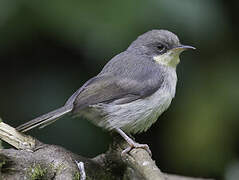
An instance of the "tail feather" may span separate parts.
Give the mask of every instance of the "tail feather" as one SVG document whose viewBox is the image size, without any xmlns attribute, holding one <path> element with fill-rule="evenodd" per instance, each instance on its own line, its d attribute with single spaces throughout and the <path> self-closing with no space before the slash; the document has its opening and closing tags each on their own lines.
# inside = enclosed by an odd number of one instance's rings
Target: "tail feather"
<svg viewBox="0 0 239 180">
<path fill-rule="evenodd" d="M 16 130 L 23 132 L 25 132 L 36 127 L 38 127 L 42 128 L 54 122 L 61 117 L 66 114 L 72 111 L 73 107 L 72 105 L 67 105 L 60 108 L 50 112 L 32 120 L 21 125 L 16 128 Z"/>
</svg>

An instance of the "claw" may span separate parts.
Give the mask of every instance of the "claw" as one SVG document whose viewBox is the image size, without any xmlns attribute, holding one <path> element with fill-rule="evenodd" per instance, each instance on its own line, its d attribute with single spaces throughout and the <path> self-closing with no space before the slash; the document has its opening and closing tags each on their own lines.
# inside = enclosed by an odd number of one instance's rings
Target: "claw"
<svg viewBox="0 0 239 180">
<path fill-rule="evenodd" d="M 130 146 L 123 150 L 121 154 L 123 156 L 124 156 L 132 150 L 132 149 L 137 148 L 142 148 L 146 150 L 152 158 L 152 153 L 148 145 L 146 144 L 140 144 L 136 142 L 133 143 L 128 145 L 130 145 Z"/>
<path fill-rule="evenodd" d="M 125 154 L 129 152 L 134 148 L 142 148 L 146 150 L 149 154 L 151 157 L 152 155 L 151 150 L 150 150 L 148 145 L 146 144 L 140 144 L 136 142 L 132 139 L 119 128 L 114 129 L 127 141 L 130 146 L 123 150 L 121 154 L 122 156 L 127 155 Z"/>
<path fill-rule="evenodd" d="M 124 156 L 132 150 L 132 147 L 130 146 L 128 147 L 121 152 L 121 156 L 123 157 Z"/>
</svg>

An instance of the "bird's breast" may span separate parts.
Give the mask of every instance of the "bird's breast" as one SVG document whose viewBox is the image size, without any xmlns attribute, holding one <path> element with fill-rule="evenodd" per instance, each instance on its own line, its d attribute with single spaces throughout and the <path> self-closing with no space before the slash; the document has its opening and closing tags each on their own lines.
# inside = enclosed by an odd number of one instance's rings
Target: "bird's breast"
<svg viewBox="0 0 239 180">
<path fill-rule="evenodd" d="M 169 106 L 172 100 L 175 95 L 177 78 L 175 70 L 167 74 L 162 85 L 156 92 L 151 95 L 147 97 L 136 100 L 129 103 L 121 104 L 116 104 L 112 103 L 108 104 L 101 103 L 91 106 L 88 113 L 84 111 L 84 115 L 91 121 L 98 126 L 108 130 L 111 130 L 115 128 L 120 128 L 126 132 L 131 133 L 138 133 L 147 130 L 158 118 Z"/>
</svg>

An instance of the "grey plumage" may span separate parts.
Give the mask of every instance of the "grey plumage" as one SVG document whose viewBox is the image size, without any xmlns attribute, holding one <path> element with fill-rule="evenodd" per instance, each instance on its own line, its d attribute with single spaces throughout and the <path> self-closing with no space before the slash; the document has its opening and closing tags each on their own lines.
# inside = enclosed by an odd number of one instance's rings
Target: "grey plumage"
<svg viewBox="0 0 239 180">
<path fill-rule="evenodd" d="M 113 59 L 84 89 L 76 98 L 74 102 L 74 112 L 76 108 L 77 109 L 98 103 L 107 103 L 124 98 L 128 99 L 126 103 L 136 99 L 145 97 L 155 92 L 161 86 L 163 79 L 162 73 L 164 69 L 154 62 L 149 62 L 147 58 L 139 57 L 126 51 Z M 137 57 L 137 61 L 140 65 L 135 66 L 135 63 L 129 60 Z M 153 64 L 153 68 L 147 68 L 148 64 Z"/>
<path fill-rule="evenodd" d="M 95 103 L 82 110 L 82 109 L 76 107 L 79 111 L 74 112 L 79 116 L 84 116 L 96 125 L 108 130 L 112 130 L 116 128 L 119 128 L 128 133 L 138 133 L 147 130 L 157 119 L 159 115 L 167 109 L 171 102 L 171 101 L 175 94 L 176 83 L 177 79 L 175 70 L 172 68 L 166 68 L 168 69 L 161 70 L 158 83 L 146 82 L 146 81 L 150 81 L 150 76 L 144 81 L 140 81 L 135 84 L 130 84 L 126 87 L 128 92 L 132 92 L 125 95 L 121 95 L 116 99 L 111 98 L 111 101 L 105 102 Z M 140 85 L 141 83 L 145 85 L 149 85 L 150 88 L 144 91 Z M 136 89 L 132 89 L 132 87 L 137 87 Z M 142 90 L 142 94 L 140 94 L 140 90 Z M 152 83 L 155 86 L 151 86 Z M 119 86 L 119 89 L 123 86 Z M 126 84 L 124 82 L 122 84 Z M 112 89 L 109 90 L 112 91 Z"/>
<path fill-rule="evenodd" d="M 69 98 L 64 107 L 35 119 L 16 128 L 21 131 L 26 131 L 35 127 L 48 125 L 65 114 L 70 113 L 74 116 L 85 116 L 96 125 L 108 130 L 112 130 L 118 128 L 130 133 L 138 133 L 146 130 L 156 121 L 160 114 L 168 108 L 175 94 L 177 78 L 176 73 L 176 68 L 170 64 L 171 59 L 176 58 L 176 65 L 179 61 L 176 53 L 176 56 L 173 49 L 182 48 L 177 36 L 170 32 L 165 30 L 152 30 L 140 36 L 129 46 L 127 50 L 117 55 L 107 63 L 99 74 L 88 81 L 77 91 Z M 161 64 L 160 58 L 161 54 L 164 60 Z M 178 51 L 178 55 L 181 53 Z"/>
<path fill-rule="evenodd" d="M 25 132 L 36 127 L 42 127 L 42 128 L 54 122 L 61 117 L 66 114 L 72 111 L 73 107 L 72 105 L 67 105 L 65 106 L 64 106 L 48 113 L 34 119 L 21 125 L 16 128 L 18 131 Z"/>
</svg>

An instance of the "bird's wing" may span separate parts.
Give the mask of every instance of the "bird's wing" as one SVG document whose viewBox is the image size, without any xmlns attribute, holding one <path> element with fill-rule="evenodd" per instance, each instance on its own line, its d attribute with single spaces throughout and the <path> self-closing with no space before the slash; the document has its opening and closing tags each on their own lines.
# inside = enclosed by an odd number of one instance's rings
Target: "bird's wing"
<svg viewBox="0 0 239 180">
<path fill-rule="evenodd" d="M 149 96 L 159 89 L 163 82 L 163 78 L 152 78 L 153 74 L 148 74 L 146 79 L 145 76 L 142 81 L 135 79 L 130 79 L 125 77 L 104 75 L 96 77 L 92 80 L 79 91 L 75 96 L 73 104 L 74 104 L 74 110 L 76 111 L 90 105 L 93 105 L 99 103 L 108 103 L 113 102 L 119 104 L 132 102 L 132 101 L 137 99 L 142 98 Z"/>
<path fill-rule="evenodd" d="M 85 107 L 99 103 L 110 103 L 112 102 L 120 104 L 127 103 L 131 102 L 137 99 L 142 98 L 149 96 L 159 89 L 162 85 L 164 80 L 165 74 L 165 69 L 160 65 L 149 58 L 125 51 L 120 54 L 116 56 L 107 63 L 99 74 L 86 82 L 83 86 L 70 97 L 66 104 L 73 104 L 74 108 L 73 111 L 76 111 Z"/>
</svg>

